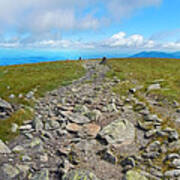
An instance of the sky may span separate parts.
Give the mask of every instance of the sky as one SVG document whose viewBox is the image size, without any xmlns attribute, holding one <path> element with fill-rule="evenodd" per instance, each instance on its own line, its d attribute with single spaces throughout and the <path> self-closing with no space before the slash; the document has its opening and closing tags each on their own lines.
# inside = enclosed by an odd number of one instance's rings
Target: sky
<svg viewBox="0 0 180 180">
<path fill-rule="evenodd" d="M 0 53 L 4 49 L 15 49 L 27 51 L 28 50 L 51 51 L 74 52 L 78 55 L 82 52 L 87 53 L 85 52 L 101 55 L 109 54 L 130 54 L 142 51 L 164 51 L 169 52 L 180 51 L 180 13 L 179 9 L 180 5 L 180 0 L 169 1 L 171 0 L 0 0 Z"/>
</svg>

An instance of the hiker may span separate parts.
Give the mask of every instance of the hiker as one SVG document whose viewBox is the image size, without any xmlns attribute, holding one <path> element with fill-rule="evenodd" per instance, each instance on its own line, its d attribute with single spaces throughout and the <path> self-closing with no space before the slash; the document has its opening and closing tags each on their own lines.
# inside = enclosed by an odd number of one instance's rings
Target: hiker
<svg viewBox="0 0 180 180">
<path fill-rule="evenodd" d="M 80 62 L 82 59 L 80 56 L 79 58 Z"/>
<path fill-rule="evenodd" d="M 107 62 L 107 58 L 105 57 L 104 56 L 99 64 L 106 64 Z"/>
</svg>

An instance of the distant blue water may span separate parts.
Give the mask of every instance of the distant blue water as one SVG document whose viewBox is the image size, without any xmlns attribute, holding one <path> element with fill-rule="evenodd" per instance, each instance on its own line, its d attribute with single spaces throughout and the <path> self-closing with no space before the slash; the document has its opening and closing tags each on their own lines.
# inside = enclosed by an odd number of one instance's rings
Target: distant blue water
<svg viewBox="0 0 180 180">
<path fill-rule="evenodd" d="M 31 63 L 44 62 L 48 61 L 65 60 L 69 59 L 76 60 L 81 56 L 82 58 L 83 59 L 100 58 L 104 56 L 109 57 L 124 57 L 127 55 L 124 55 L 116 53 L 106 53 L 102 52 L 84 51 L 64 50 L 65 51 L 55 50 L 41 50 L 13 49 L 0 49 L 0 66 L 9 65 L 22 64 Z"/>
</svg>

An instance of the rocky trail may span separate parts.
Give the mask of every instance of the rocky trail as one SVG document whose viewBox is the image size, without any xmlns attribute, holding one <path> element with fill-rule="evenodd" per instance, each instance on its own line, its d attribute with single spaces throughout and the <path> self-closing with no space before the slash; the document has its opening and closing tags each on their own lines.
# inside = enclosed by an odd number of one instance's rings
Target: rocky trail
<svg viewBox="0 0 180 180">
<path fill-rule="evenodd" d="M 180 179 L 180 142 L 177 128 L 180 121 L 180 110 L 177 105 L 171 109 L 163 109 L 156 100 L 143 94 L 146 102 L 139 100 L 134 93 L 135 89 L 130 90 L 128 97 L 119 96 L 112 92 L 112 88 L 122 81 L 116 78 L 110 80 L 105 76 L 110 67 L 103 65 L 99 65 L 98 62 L 92 61 L 83 63 L 87 71 L 85 76 L 69 85 L 50 92 L 43 98 L 37 100 L 35 108 L 35 118 L 26 122 L 20 127 L 21 135 L 11 142 L 7 144 L 0 141 L 0 180 L 21 180 L 25 179 L 36 180 L 117 180 L 145 180 L 176 179 Z M 165 120 L 168 116 L 173 118 L 166 124 Z M 158 109 L 162 117 L 156 111 L 152 112 L 152 109 Z M 174 128 L 167 125 L 174 123 Z"/>
</svg>

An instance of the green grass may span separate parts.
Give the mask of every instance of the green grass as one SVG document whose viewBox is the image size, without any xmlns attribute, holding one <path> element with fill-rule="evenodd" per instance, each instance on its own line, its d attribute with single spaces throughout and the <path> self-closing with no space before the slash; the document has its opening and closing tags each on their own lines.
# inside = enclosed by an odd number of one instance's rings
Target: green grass
<svg viewBox="0 0 180 180">
<path fill-rule="evenodd" d="M 108 74 L 107 76 L 111 78 L 116 75 L 120 80 L 125 81 L 123 85 L 121 83 L 117 86 L 114 88 L 115 92 L 122 94 L 126 94 L 128 89 L 132 87 L 134 87 L 138 84 L 142 85 L 144 86 L 143 91 L 145 91 L 147 87 L 151 84 L 156 80 L 164 79 L 163 80 L 165 81 L 160 82 L 162 89 L 157 91 L 153 91 L 150 93 L 158 95 L 164 98 L 168 98 L 170 100 L 176 100 L 180 102 L 180 70 L 179 72 L 180 66 L 180 60 L 176 59 L 165 59 L 137 58 L 139 59 L 133 58 L 126 59 L 128 58 L 124 59 L 112 59 L 109 61 L 109 65 L 113 68 L 112 69 Z M 134 83 L 133 80 L 137 80 L 137 83 Z"/>
<path fill-rule="evenodd" d="M 33 106 L 32 101 L 28 100 L 28 101 L 24 98 L 18 98 L 18 95 L 21 94 L 24 96 L 30 91 L 36 89 L 35 96 L 37 98 L 41 97 L 48 91 L 50 91 L 60 86 L 64 86 L 70 84 L 73 80 L 78 78 L 82 76 L 85 72 L 82 66 L 80 61 L 62 61 L 58 62 L 52 62 L 32 64 L 21 65 L 7 66 L 0 66 L 0 97 L 4 99 L 13 104 L 18 104 L 16 105 L 22 104 L 26 106 Z M 5 120 L 0 120 L 0 139 L 5 140 L 9 140 L 13 137 L 19 133 L 11 134 L 11 127 L 12 123 L 16 123 L 21 125 L 24 120 L 32 119 L 34 113 L 24 108 L 25 109 L 20 109 L 16 112 L 9 118 Z M 12 94 L 16 95 L 14 99 L 10 99 L 9 96 Z"/>
</svg>

